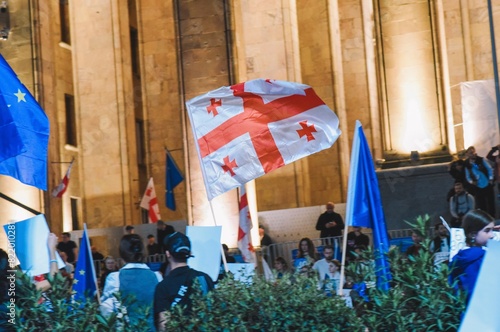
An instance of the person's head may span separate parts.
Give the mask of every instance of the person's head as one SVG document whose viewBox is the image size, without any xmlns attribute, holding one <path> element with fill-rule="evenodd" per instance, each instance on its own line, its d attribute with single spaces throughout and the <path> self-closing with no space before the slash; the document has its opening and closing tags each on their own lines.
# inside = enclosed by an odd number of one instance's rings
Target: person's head
<svg viewBox="0 0 500 332">
<path fill-rule="evenodd" d="M 354 225 L 353 230 L 356 236 L 359 236 L 361 233 L 361 227 L 357 226 L 355 226 Z"/>
<path fill-rule="evenodd" d="M 274 264 L 274 268 L 278 271 L 283 272 L 288 270 L 288 264 L 284 258 L 280 256 L 276 258 Z"/>
<path fill-rule="evenodd" d="M 314 257 L 315 248 L 313 242 L 308 238 L 303 238 L 299 241 L 298 252 L 298 257 L 303 257 L 309 255 L 310 257 Z"/>
<path fill-rule="evenodd" d="M 150 233 L 147 237 L 148 241 L 148 244 L 154 244 L 155 242 L 155 236 L 151 234 Z"/>
<path fill-rule="evenodd" d="M 127 234 L 122 237 L 120 242 L 119 249 L 119 253 L 121 258 L 127 263 L 139 263 L 143 262 L 144 256 L 144 245 L 142 240 L 140 236 L 136 234 Z"/>
<path fill-rule="evenodd" d="M 472 210 L 465 214 L 462 221 L 462 227 L 464 231 L 466 239 L 466 243 L 470 246 L 484 246 L 493 236 L 494 218 L 487 213 L 481 210 L 477 209 L 478 210 Z"/>
<path fill-rule="evenodd" d="M 466 151 L 466 155 L 469 159 L 474 160 L 475 160 L 477 156 L 475 147 L 473 146 L 469 146 Z"/>
<path fill-rule="evenodd" d="M 415 244 L 420 244 L 423 239 L 423 236 L 420 231 L 416 230 L 412 231 L 412 240 L 414 243 Z"/>
<path fill-rule="evenodd" d="M 71 234 L 69 232 L 66 232 L 62 233 L 62 242 L 66 242 L 70 241 L 71 238 Z"/>
<path fill-rule="evenodd" d="M 185 263 L 189 257 L 193 257 L 191 254 L 191 244 L 189 238 L 185 235 L 179 232 L 174 232 L 164 239 L 164 245 L 166 249 L 167 257 L 172 257 L 175 262 Z"/>
<path fill-rule="evenodd" d="M 265 235 L 265 230 L 263 226 L 261 225 L 259 225 L 259 236 L 261 237 Z"/>
<path fill-rule="evenodd" d="M 104 264 L 106 269 L 110 271 L 115 271 L 116 269 L 116 263 L 115 259 L 111 256 L 107 256 L 104 260 Z"/>
<path fill-rule="evenodd" d="M 329 272 L 333 274 L 334 273 L 339 271 L 341 267 L 341 263 L 337 260 L 335 259 L 329 262 Z"/>
<path fill-rule="evenodd" d="M 125 229 L 126 233 L 127 234 L 134 234 L 135 232 L 135 228 L 133 226 L 129 225 L 128 226 L 127 225 Z"/>
<path fill-rule="evenodd" d="M 159 220 L 158 220 L 157 224 L 157 228 L 161 230 L 164 230 L 166 226 L 164 222 L 165 221 Z"/>
<path fill-rule="evenodd" d="M 449 235 L 448 232 L 448 231 L 442 222 L 440 222 L 435 225 L 435 231 L 438 236 L 443 237 L 447 237 Z"/>
<path fill-rule="evenodd" d="M 326 205 L 326 212 L 329 213 L 333 213 L 334 211 L 334 203 L 332 202 L 328 202 Z"/>
<path fill-rule="evenodd" d="M 464 192 L 464 187 L 462 182 L 458 181 L 456 181 L 454 185 L 454 188 L 455 194 L 459 194 L 458 195 Z"/>
<path fill-rule="evenodd" d="M 97 251 L 97 250 L 96 246 L 91 246 L 91 251 L 92 253 L 96 253 Z"/>
<path fill-rule="evenodd" d="M 333 247 L 330 245 L 325 245 L 324 249 L 323 250 L 323 255 L 326 261 L 331 261 L 333 259 L 334 251 Z"/>
<path fill-rule="evenodd" d="M 222 244 L 222 245 L 225 255 L 228 255 L 229 251 L 229 249 L 227 245 L 228 244 L 223 243 L 225 244 Z"/>
</svg>

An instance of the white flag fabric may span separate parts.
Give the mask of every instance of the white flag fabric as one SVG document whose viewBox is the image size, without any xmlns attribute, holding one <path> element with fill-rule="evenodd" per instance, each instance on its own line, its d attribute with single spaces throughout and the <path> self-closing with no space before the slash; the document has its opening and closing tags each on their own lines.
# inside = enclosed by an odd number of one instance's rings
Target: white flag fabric
<svg viewBox="0 0 500 332">
<path fill-rule="evenodd" d="M 251 238 L 251 234 L 252 224 L 245 187 L 244 185 L 240 186 L 239 215 L 238 243 L 238 247 L 240 251 L 244 261 L 247 263 L 255 263 L 256 261 L 254 247 L 253 249 Z"/>
<path fill-rule="evenodd" d="M 141 201 L 140 206 L 148 211 L 148 215 L 149 223 L 155 223 L 161 219 L 157 198 L 152 176 L 149 181 L 145 192 Z"/>
<path fill-rule="evenodd" d="M 60 198 L 65 193 L 67 189 L 69 184 L 70 174 L 73 164 L 74 160 L 72 160 L 64 177 L 61 181 L 61 182 L 52 192 L 52 196 Z"/>
<path fill-rule="evenodd" d="M 480 80 L 476 81 L 463 82 L 460 84 L 461 90 L 462 114 L 463 123 L 464 147 L 474 146 L 479 156 L 484 156 L 490 151 L 491 147 L 496 146 L 500 140 L 500 134 L 498 130 L 498 113 L 496 105 L 495 84 L 493 80 Z"/>
<path fill-rule="evenodd" d="M 319 98 L 311 87 L 303 84 L 273 80 L 256 79 L 251 81 L 221 88 L 196 97 L 186 102 L 198 153 L 208 198 L 210 200 L 227 191 L 294 161 L 332 146 L 342 131 L 338 130 L 339 121 L 335 113 Z"/>
</svg>

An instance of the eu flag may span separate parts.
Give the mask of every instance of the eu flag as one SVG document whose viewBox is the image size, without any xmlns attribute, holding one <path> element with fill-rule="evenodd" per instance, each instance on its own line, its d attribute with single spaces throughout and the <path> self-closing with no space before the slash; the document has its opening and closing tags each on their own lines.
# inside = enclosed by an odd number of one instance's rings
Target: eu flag
<svg viewBox="0 0 500 332">
<path fill-rule="evenodd" d="M 43 190 L 47 190 L 47 155 L 49 135 L 49 121 L 43 110 L 25 86 L 21 83 L 16 74 L 0 54 L 0 174 L 10 176 L 25 184 L 33 186 Z"/>
<path fill-rule="evenodd" d="M 183 177 L 180 171 L 172 157 L 167 149 L 166 154 L 166 191 L 165 193 L 166 207 L 174 211 L 176 210 L 175 198 L 174 195 L 173 190 L 177 185 L 183 181 Z"/>
<path fill-rule="evenodd" d="M 97 284 L 95 270 L 92 258 L 91 249 L 87 231 L 85 224 L 82 240 L 81 239 L 80 248 L 77 262 L 74 273 L 74 282 L 73 287 L 74 295 L 74 299 L 82 301 L 89 297 L 93 296 L 97 289 Z"/>
<path fill-rule="evenodd" d="M 377 285 L 379 289 L 386 290 L 389 288 L 389 280 L 391 279 L 388 260 L 386 256 L 389 246 L 389 241 L 385 223 L 385 219 L 374 165 L 369 147 L 360 122 L 356 120 L 356 125 L 352 147 L 350 170 L 346 210 L 346 225 L 371 228 L 373 233 L 373 240 L 376 257 L 375 262 L 377 281 Z"/>
</svg>

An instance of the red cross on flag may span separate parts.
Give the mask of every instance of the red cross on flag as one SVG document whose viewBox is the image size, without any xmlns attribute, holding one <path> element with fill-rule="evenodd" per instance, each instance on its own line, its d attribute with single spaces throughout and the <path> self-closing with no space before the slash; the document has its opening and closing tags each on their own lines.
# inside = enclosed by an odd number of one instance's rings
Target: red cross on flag
<svg viewBox="0 0 500 332">
<path fill-rule="evenodd" d="M 152 176 L 149 181 L 142 199 L 139 206 L 147 210 L 148 210 L 148 215 L 149 223 L 155 223 L 161 219 L 157 198 Z"/>
<path fill-rule="evenodd" d="M 240 198 L 239 203 L 239 218 L 238 241 L 238 247 L 242 255 L 243 259 L 246 263 L 256 263 L 255 251 L 254 250 L 251 239 L 251 234 L 252 224 L 246 192 L 244 184 L 240 188 L 239 194 Z"/>
<path fill-rule="evenodd" d="M 223 193 L 271 171 L 309 155 L 331 147 L 341 133 L 337 116 L 316 94 L 311 87 L 303 84 L 283 81 L 257 79 L 251 81 L 217 89 L 192 99 L 186 102 L 193 130 L 208 198 L 210 200 Z"/>
</svg>

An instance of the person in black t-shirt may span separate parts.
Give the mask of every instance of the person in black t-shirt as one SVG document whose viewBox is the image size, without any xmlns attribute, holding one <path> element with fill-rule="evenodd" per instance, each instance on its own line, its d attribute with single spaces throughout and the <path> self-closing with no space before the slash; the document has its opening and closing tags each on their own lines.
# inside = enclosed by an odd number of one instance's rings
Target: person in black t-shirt
<svg viewBox="0 0 500 332">
<path fill-rule="evenodd" d="M 165 331 L 165 325 L 167 321 L 169 311 L 174 307 L 178 305 L 184 305 L 188 307 L 186 313 L 189 313 L 190 307 L 190 301 L 189 297 L 192 291 L 193 284 L 196 279 L 200 286 L 203 294 L 205 294 L 214 288 L 213 282 L 209 276 L 203 272 L 192 269 L 187 265 L 187 260 L 191 256 L 191 244 L 189 238 L 185 235 L 176 231 L 164 240 L 164 244 L 166 248 L 166 254 L 168 261 L 171 266 L 171 271 L 156 287 L 154 299 L 154 312 L 158 331 Z"/>
<path fill-rule="evenodd" d="M 58 251 L 62 251 L 66 253 L 68 262 L 74 265 L 75 261 L 76 263 L 78 253 L 77 252 L 77 246 L 75 242 L 71 240 L 71 234 L 67 232 L 63 232 L 65 233 L 62 233 L 62 241 L 58 243 L 57 247 L 56 247 Z"/>
</svg>

